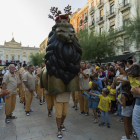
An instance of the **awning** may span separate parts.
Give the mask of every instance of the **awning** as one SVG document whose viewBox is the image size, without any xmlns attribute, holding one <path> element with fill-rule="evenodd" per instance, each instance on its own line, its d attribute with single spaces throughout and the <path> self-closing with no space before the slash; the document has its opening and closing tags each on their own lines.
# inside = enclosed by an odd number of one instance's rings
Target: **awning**
<svg viewBox="0 0 140 140">
<path fill-rule="evenodd" d="M 121 59 L 129 60 L 127 59 L 132 59 L 132 58 L 134 54 L 135 53 L 130 53 L 122 55 L 121 55 L 110 57 L 108 57 L 102 60 L 101 63 L 113 62 L 115 59 L 117 62 L 123 60 Z"/>
</svg>

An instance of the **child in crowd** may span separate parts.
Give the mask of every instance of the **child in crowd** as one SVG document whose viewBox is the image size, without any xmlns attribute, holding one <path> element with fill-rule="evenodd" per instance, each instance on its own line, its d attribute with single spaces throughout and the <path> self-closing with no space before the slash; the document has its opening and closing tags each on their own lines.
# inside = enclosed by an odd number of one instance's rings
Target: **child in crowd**
<svg viewBox="0 0 140 140">
<path fill-rule="evenodd" d="M 102 94 L 100 95 L 93 93 L 89 92 L 89 94 L 96 96 L 98 96 L 100 99 L 98 107 L 99 108 L 101 109 L 102 121 L 103 122 L 98 125 L 100 126 L 104 126 L 105 124 L 105 118 L 106 116 L 107 126 L 109 128 L 110 128 L 109 119 L 108 112 L 111 108 L 110 107 L 111 102 L 109 96 L 108 98 L 109 90 L 107 88 L 103 88 L 102 90 Z"/>
<path fill-rule="evenodd" d="M 111 89 L 112 81 L 110 78 L 108 81 L 108 86 L 106 87 L 110 90 Z"/>
<path fill-rule="evenodd" d="M 122 82 L 122 89 L 124 92 L 122 94 L 122 102 L 119 97 L 118 99 L 117 97 L 118 102 L 122 105 L 122 112 L 124 124 L 125 132 L 126 136 L 123 136 L 121 140 L 131 140 L 132 138 L 132 120 L 133 104 L 133 95 L 131 93 L 131 88 L 130 83 L 129 81 L 126 81 Z"/>
<path fill-rule="evenodd" d="M 114 83 L 112 83 L 109 95 L 111 102 L 111 113 L 114 113 L 115 112 L 114 109 L 116 106 L 116 97 L 115 99 L 116 93 L 116 87 Z"/>
<path fill-rule="evenodd" d="M 89 83 L 89 92 L 91 89 L 93 80 L 93 76 L 91 75 L 90 74 Z"/>
<path fill-rule="evenodd" d="M 116 121 L 123 123 L 123 117 L 121 113 L 122 113 L 122 108 L 121 104 L 117 101 L 116 105 L 118 105 L 118 107 L 119 119 Z M 120 93 L 120 87 L 117 91 L 118 95 L 118 97 L 122 102 L 122 95 Z"/>
<path fill-rule="evenodd" d="M 90 98 L 88 103 L 88 107 L 93 109 L 94 116 L 93 123 L 98 123 L 97 115 L 96 110 L 98 107 L 99 101 L 99 97 L 92 95 L 91 94 L 91 98 Z M 97 83 L 93 82 L 92 85 L 92 89 L 91 87 L 90 93 L 97 93 L 95 94 L 100 95 L 100 92 L 98 91 L 98 87 Z"/>
<path fill-rule="evenodd" d="M 93 82 L 96 82 L 97 83 L 99 92 L 101 92 L 103 88 L 102 82 L 99 78 L 98 80 L 98 73 L 94 73 L 93 76 Z"/>
</svg>

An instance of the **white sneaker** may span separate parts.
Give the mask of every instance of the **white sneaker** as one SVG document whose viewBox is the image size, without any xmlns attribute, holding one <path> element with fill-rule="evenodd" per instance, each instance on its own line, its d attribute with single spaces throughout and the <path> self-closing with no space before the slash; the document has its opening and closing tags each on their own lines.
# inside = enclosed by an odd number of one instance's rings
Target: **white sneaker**
<svg viewBox="0 0 140 140">
<path fill-rule="evenodd" d="M 129 140 L 129 139 L 127 139 L 127 137 L 126 136 L 122 136 L 122 139 L 120 140 L 125 140 Z M 132 140 L 133 140 L 133 136 L 131 136 L 130 135 L 130 140 Z"/>
<path fill-rule="evenodd" d="M 95 119 L 96 118 L 91 119 L 94 121 Z"/>
<path fill-rule="evenodd" d="M 114 116 L 118 116 L 119 115 L 118 111 L 114 113 Z"/>
<path fill-rule="evenodd" d="M 26 113 L 27 116 L 29 116 L 29 113 Z"/>
<path fill-rule="evenodd" d="M 98 120 L 96 119 L 92 122 L 94 123 L 98 123 Z"/>
</svg>

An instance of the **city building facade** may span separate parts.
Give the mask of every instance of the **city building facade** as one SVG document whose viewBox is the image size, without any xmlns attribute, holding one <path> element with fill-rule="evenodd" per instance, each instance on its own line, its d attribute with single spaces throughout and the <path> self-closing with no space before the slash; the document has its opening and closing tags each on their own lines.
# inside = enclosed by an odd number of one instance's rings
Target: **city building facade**
<svg viewBox="0 0 140 140">
<path fill-rule="evenodd" d="M 118 50 L 115 50 L 116 54 L 117 55 L 121 55 L 130 54 L 130 55 L 133 53 L 137 60 L 138 62 L 140 59 L 139 50 L 136 49 L 136 42 L 130 43 L 130 38 L 126 33 L 124 28 L 127 23 L 128 18 L 132 18 L 136 17 L 137 11 L 137 9 L 136 11 L 138 4 L 140 7 L 140 1 L 138 0 L 87 0 L 88 3 L 81 9 L 76 11 L 72 16 L 71 19 L 71 25 L 72 23 L 74 27 L 76 32 L 78 32 L 81 30 L 87 29 L 89 34 L 93 31 L 96 33 L 100 34 L 103 32 L 109 33 L 111 29 L 112 30 L 113 30 L 117 33 L 117 37 L 120 41 L 120 44 L 125 47 Z M 88 13 L 85 12 L 89 11 L 88 12 Z M 112 48 L 115 49 L 117 48 Z"/>
<path fill-rule="evenodd" d="M 14 38 L 12 38 L 12 40 L 8 42 L 6 42 L 5 40 L 4 45 L 0 45 L 0 65 L 6 65 L 6 63 L 12 63 L 10 62 L 15 63 L 28 64 L 29 61 L 30 63 L 30 55 L 36 53 L 40 52 L 39 51 L 39 48 L 35 47 L 36 46 L 32 47 L 27 46 L 27 47 L 22 46 L 21 41 L 20 43 L 16 42 Z"/>
<path fill-rule="evenodd" d="M 40 44 L 39 49 L 39 53 L 45 53 L 46 51 L 47 44 L 48 38 L 48 37 Z"/>
<path fill-rule="evenodd" d="M 131 43 L 130 42 L 130 38 L 127 34 L 126 36 L 125 28 L 124 28 L 127 23 L 127 21 L 129 18 L 133 18 L 135 17 L 137 13 L 136 14 L 137 5 L 139 4 L 138 0 L 88 0 L 88 5 L 89 9 L 88 18 L 89 23 L 88 26 L 89 26 L 88 30 L 89 34 L 93 29 L 95 32 L 96 33 L 100 33 L 100 35 L 103 31 L 109 34 L 110 30 L 115 30 L 113 31 L 117 32 L 117 37 L 122 41 L 120 42 L 124 47 L 118 51 L 116 51 L 116 55 L 121 55 L 131 53 L 135 53 L 135 57 L 137 57 L 137 60 L 140 60 L 139 56 L 137 55 L 137 51 L 138 51 L 135 46 L 136 46 L 135 42 Z"/>
<path fill-rule="evenodd" d="M 79 7 L 71 17 L 70 21 L 74 28 L 76 33 L 77 33 L 81 30 L 88 30 L 88 4 L 87 4 L 82 8 L 80 9 Z"/>
</svg>

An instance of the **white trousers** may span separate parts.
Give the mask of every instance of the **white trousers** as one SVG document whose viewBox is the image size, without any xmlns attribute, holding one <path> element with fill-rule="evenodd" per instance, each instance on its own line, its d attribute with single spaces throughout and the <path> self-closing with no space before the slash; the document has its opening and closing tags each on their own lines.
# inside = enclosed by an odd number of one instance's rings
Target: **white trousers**
<svg viewBox="0 0 140 140">
<path fill-rule="evenodd" d="M 137 134 L 138 139 L 140 140 L 140 105 L 135 105 L 134 107 L 132 120 L 132 124 Z"/>
</svg>

